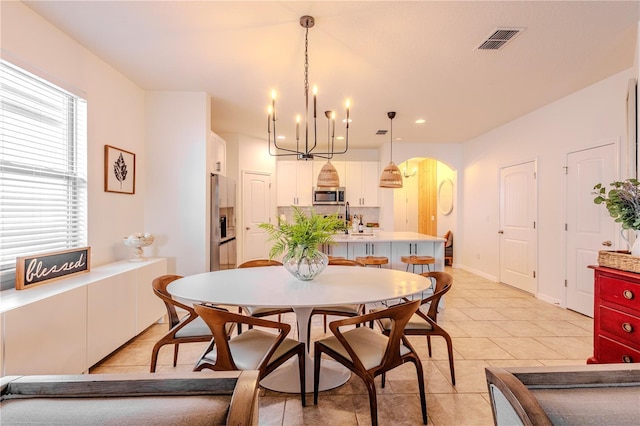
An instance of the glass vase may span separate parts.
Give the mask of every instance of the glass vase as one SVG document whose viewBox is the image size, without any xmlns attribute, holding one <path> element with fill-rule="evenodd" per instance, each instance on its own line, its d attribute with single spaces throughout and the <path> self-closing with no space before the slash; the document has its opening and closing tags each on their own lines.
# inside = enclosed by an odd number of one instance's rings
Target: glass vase
<svg viewBox="0 0 640 426">
<path fill-rule="evenodd" d="M 299 280 L 308 281 L 312 280 L 324 270 L 328 264 L 328 256 L 318 250 L 303 246 L 297 246 L 294 250 L 286 254 L 283 259 L 283 265 L 289 272 Z"/>
</svg>

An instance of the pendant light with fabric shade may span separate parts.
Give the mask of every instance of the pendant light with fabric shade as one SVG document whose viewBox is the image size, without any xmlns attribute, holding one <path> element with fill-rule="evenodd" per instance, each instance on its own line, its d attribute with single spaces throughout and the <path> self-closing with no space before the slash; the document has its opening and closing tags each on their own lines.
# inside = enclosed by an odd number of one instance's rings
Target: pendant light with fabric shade
<svg viewBox="0 0 640 426">
<path fill-rule="evenodd" d="M 390 157 L 390 162 L 384 169 L 381 175 L 380 179 L 379 188 L 402 188 L 403 186 L 402 174 L 398 166 L 394 164 L 393 159 L 393 126 L 392 122 L 396 115 L 396 112 L 388 112 L 387 114 L 390 120 L 390 144 L 391 148 Z"/>
</svg>

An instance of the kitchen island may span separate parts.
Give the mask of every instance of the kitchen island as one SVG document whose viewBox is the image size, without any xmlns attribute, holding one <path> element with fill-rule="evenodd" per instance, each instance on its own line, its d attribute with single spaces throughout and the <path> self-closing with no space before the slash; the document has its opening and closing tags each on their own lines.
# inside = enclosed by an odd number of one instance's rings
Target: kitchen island
<svg viewBox="0 0 640 426">
<path fill-rule="evenodd" d="M 323 247 L 323 251 L 328 255 L 355 260 L 356 257 L 369 256 L 384 256 L 389 258 L 389 264 L 392 269 L 406 270 L 407 265 L 401 261 L 401 257 L 414 255 L 421 256 L 431 256 L 435 258 L 435 271 L 444 271 L 444 243 L 447 241 L 443 238 L 412 232 L 372 232 L 368 227 L 364 233 L 337 234 L 334 238 L 336 244 Z"/>
</svg>

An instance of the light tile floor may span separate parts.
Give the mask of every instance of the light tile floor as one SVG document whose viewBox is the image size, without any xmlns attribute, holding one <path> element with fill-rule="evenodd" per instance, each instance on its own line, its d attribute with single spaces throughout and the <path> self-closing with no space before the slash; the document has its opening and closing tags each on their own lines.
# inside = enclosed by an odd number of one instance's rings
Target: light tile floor
<svg viewBox="0 0 640 426">
<path fill-rule="evenodd" d="M 483 368 L 490 366 L 582 365 L 592 353 L 592 319 L 538 300 L 530 295 L 505 285 L 495 283 L 462 270 L 446 268 L 454 277 L 454 283 L 439 314 L 439 323 L 452 335 L 457 385 L 452 387 L 444 339 L 433 337 L 433 357 L 428 357 L 425 337 L 410 337 L 412 343 L 422 358 L 426 384 L 429 425 L 493 425 Z M 262 390 L 260 404 L 260 425 L 370 425 L 369 405 L 366 390 L 359 378 L 353 375 L 345 385 L 320 394 L 317 407 L 312 404 L 312 394 L 307 395 L 307 407 L 302 408 L 298 396 Z M 383 390 L 377 377 L 379 425 L 421 425 L 420 408 L 415 369 L 411 363 L 394 370 L 387 375 L 387 385 Z M 166 323 L 154 325 L 91 369 L 91 373 L 119 373 L 147 372 L 153 345 L 166 330 Z M 172 348 L 166 345 L 160 352 L 157 372 L 190 371 L 206 344 L 181 344 L 177 368 L 172 367 Z M 323 337 L 321 315 L 313 319 L 312 339 Z M 294 324 L 294 314 L 287 314 L 284 320 Z"/>
</svg>

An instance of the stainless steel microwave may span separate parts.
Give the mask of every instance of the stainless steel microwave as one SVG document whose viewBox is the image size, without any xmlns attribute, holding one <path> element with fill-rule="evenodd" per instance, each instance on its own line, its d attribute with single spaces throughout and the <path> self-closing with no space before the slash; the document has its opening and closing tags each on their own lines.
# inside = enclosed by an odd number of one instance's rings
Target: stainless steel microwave
<svg viewBox="0 0 640 426">
<path fill-rule="evenodd" d="M 325 187 L 315 187 L 313 193 L 313 205 L 344 205 L 346 200 L 345 195 L 345 187 L 337 187 L 333 188 Z"/>
</svg>

